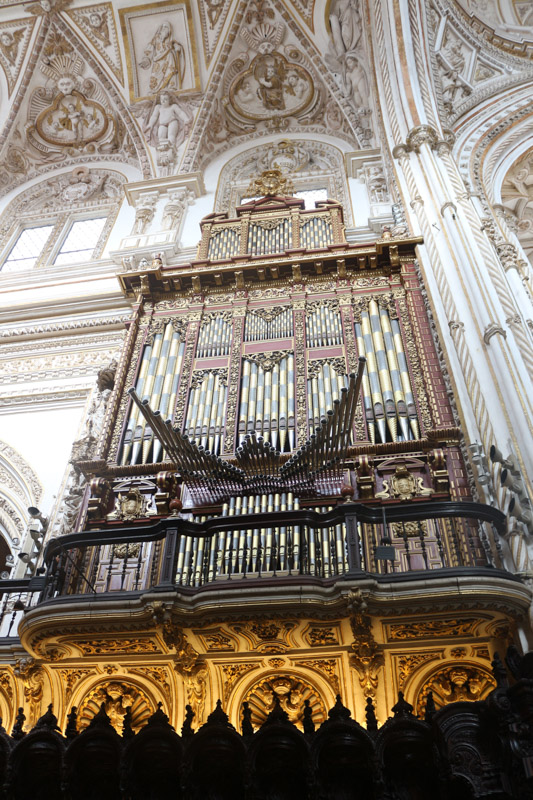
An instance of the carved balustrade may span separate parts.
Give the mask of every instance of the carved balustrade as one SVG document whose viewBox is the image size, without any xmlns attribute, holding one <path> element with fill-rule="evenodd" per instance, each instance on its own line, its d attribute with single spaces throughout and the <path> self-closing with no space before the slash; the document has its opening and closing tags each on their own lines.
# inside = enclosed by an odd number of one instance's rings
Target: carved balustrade
<svg viewBox="0 0 533 800">
<path fill-rule="evenodd" d="M 506 517 L 491 507 L 469 502 L 453 502 L 402 504 L 374 507 L 348 502 L 329 510 L 310 508 L 228 516 L 204 516 L 201 522 L 175 515 L 147 526 L 128 527 L 113 531 L 105 529 L 66 536 L 48 543 L 44 556 L 47 572 L 42 598 L 49 599 L 62 595 L 105 594 L 116 591 L 140 592 L 179 586 L 194 590 L 209 584 L 222 588 L 237 581 L 270 580 L 296 582 L 319 580 L 332 581 L 369 574 L 394 579 L 427 575 L 444 570 L 499 568 L 497 537 L 504 529 Z"/>
</svg>

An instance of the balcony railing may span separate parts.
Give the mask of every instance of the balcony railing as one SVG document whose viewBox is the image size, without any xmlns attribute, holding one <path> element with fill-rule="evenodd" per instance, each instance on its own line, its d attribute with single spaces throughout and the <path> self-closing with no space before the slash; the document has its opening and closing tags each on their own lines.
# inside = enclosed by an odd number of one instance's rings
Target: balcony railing
<svg viewBox="0 0 533 800">
<path fill-rule="evenodd" d="M 345 503 L 326 513 L 310 509 L 228 517 L 220 515 L 198 523 L 177 516 L 163 519 L 149 526 L 123 528 L 119 531 L 106 529 L 69 535 L 49 542 L 44 555 L 46 570 L 41 598 L 105 593 L 117 591 L 136 592 L 178 586 L 195 590 L 208 585 L 223 586 L 235 581 L 294 580 L 318 579 L 328 581 L 369 574 L 395 580 L 434 570 L 501 567 L 498 555 L 497 536 L 504 531 L 505 516 L 492 507 L 468 502 L 441 502 L 370 507 L 353 503 Z"/>
</svg>

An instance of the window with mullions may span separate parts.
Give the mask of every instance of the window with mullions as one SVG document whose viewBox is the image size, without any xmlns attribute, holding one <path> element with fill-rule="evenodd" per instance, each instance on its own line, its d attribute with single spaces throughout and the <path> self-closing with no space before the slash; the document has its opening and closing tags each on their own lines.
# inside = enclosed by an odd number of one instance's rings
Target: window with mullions
<svg viewBox="0 0 533 800">
<path fill-rule="evenodd" d="M 1 267 L 4 272 L 32 269 L 35 265 L 49 238 L 54 228 L 53 224 L 34 227 L 26 228 L 20 233 L 16 241 L 9 252 Z"/>
<path fill-rule="evenodd" d="M 29 270 L 35 267 L 40 260 L 59 266 L 87 261 L 99 256 L 102 244 L 102 237 L 107 219 L 107 215 L 92 218 L 77 220 L 73 222 L 65 221 L 64 217 L 53 223 L 23 228 L 0 267 L 5 272 Z"/>
<path fill-rule="evenodd" d="M 90 260 L 98 243 L 106 221 L 106 217 L 95 218 L 75 221 L 71 226 L 59 250 L 53 263 L 56 265 L 61 265 L 80 262 Z"/>
</svg>

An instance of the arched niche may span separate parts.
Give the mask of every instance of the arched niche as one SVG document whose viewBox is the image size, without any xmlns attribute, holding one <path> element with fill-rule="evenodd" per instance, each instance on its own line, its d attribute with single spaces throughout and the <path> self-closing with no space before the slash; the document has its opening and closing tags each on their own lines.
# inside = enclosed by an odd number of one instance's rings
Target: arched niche
<svg viewBox="0 0 533 800">
<path fill-rule="evenodd" d="M 531 147 L 517 159 L 507 172 L 501 186 L 501 209 L 507 224 L 517 237 L 529 261 L 533 266 L 533 147 Z"/>
<path fill-rule="evenodd" d="M 38 506 L 42 493 L 42 486 L 36 474 L 26 460 L 12 447 L 7 443 L 0 440 L 0 574 L 5 571 L 9 571 L 12 565 L 7 559 L 14 561 L 14 554 L 20 550 L 24 538 L 29 517 L 27 509 L 31 506 Z"/>
<path fill-rule="evenodd" d="M 491 671 L 486 665 L 473 661 L 462 661 L 440 663 L 439 666 L 427 671 L 418 680 L 412 694 L 412 702 L 417 716 L 423 720 L 425 713 L 428 695 L 431 691 L 437 710 L 452 702 L 466 701 L 473 702 L 484 700 L 491 691 L 497 686 Z"/>
<path fill-rule="evenodd" d="M 251 181 L 267 169 L 279 167 L 284 175 L 290 176 L 295 191 L 325 188 L 328 197 L 339 201 L 344 207 L 346 225 L 350 227 L 353 223 L 343 151 L 338 147 L 321 139 L 285 138 L 279 136 L 239 153 L 231 158 L 221 167 L 215 198 L 214 210 L 218 212 L 228 211 L 231 215 L 246 194 Z M 206 168 L 206 185 L 209 174 L 215 167 L 214 163 Z"/>
</svg>

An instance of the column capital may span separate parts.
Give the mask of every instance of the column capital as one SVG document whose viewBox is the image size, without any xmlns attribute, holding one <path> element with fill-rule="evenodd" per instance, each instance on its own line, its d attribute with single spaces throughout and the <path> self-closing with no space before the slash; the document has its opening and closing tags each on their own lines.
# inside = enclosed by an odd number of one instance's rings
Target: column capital
<svg viewBox="0 0 533 800">
<path fill-rule="evenodd" d="M 413 128 L 408 132 L 405 143 L 401 143 L 395 146 L 392 151 L 393 157 L 400 159 L 405 157 L 412 152 L 418 153 L 421 146 L 427 144 L 440 156 L 451 152 L 455 139 L 453 132 L 448 129 L 442 129 L 442 137 L 437 130 L 431 126 L 427 125 L 421 125 Z"/>
</svg>

